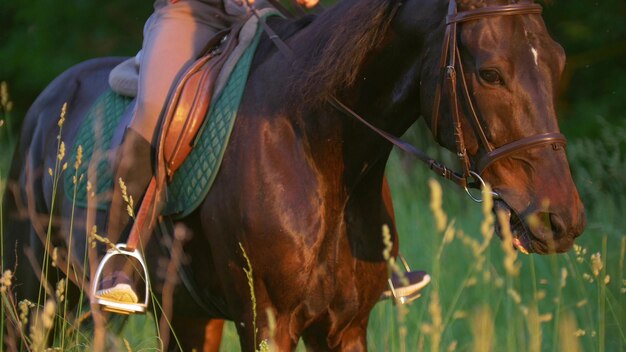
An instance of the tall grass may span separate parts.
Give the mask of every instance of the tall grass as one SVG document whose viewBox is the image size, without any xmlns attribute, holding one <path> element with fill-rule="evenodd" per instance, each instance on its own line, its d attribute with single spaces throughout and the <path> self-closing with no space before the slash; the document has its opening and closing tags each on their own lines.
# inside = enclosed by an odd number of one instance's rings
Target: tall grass
<svg viewBox="0 0 626 352">
<path fill-rule="evenodd" d="M 6 183 L 7 167 L 9 163 L 9 156 L 13 146 L 13 136 L 11 132 L 11 113 L 13 105 L 9 97 L 8 86 L 5 82 L 0 82 L 0 145 L 8 153 L 3 153 L 0 157 L 0 280 L 0 294 L 4 295 L 8 287 L 11 283 L 7 273 L 5 271 L 5 267 L 3 255 L 4 253 L 4 212 L 2 199 Z M 4 297 L 0 297 L 0 349 L 4 344 L 5 317 L 6 315 L 5 308 Z M 7 275 L 5 280 L 5 274 Z"/>
<path fill-rule="evenodd" d="M 396 155 L 392 156 L 388 174 L 394 197 L 401 240 L 401 249 L 414 267 L 425 269 L 433 274 L 432 285 L 426 289 L 423 299 L 412 305 L 407 321 L 410 331 L 407 344 L 416 350 L 573 351 L 622 351 L 626 345 L 625 331 L 626 327 L 624 265 L 626 228 L 623 215 L 626 203 L 626 187 L 616 190 L 626 181 L 613 178 L 626 173 L 623 153 L 626 141 L 623 126 L 607 126 L 604 139 L 571 141 L 568 148 L 573 171 L 588 212 L 589 227 L 578 240 L 575 250 L 565 254 L 544 256 L 518 254 L 516 258 L 502 248 L 501 241 L 496 238 L 489 241 L 484 252 L 478 251 L 485 238 L 482 210 L 452 186 L 444 186 L 443 205 L 447 226 L 455 229 L 452 241 L 440 223 L 441 215 L 427 211 L 430 197 L 425 180 L 431 176 L 419 166 L 406 166 L 406 161 Z M 396 313 L 391 303 L 378 304 L 373 312 L 369 339 L 375 350 L 393 350 L 394 332 L 387 329 Z M 432 326 L 439 320 L 438 313 L 443 316 L 443 331 L 434 333 Z M 614 207 L 609 211 L 599 211 L 597 207 Z M 612 192 L 603 194 L 599 185 Z"/>
<path fill-rule="evenodd" d="M 72 258 L 73 247 L 74 205 L 70 217 L 68 243 L 62 248 L 52 246 L 54 208 L 52 208 L 46 231 L 41 238 L 45 249 L 41 258 L 35 258 L 35 253 L 25 252 L 26 259 L 19 259 L 19 265 L 32 265 L 40 280 L 36 303 L 25 300 L 17 302 L 12 290 L 15 284 L 12 271 L 16 268 L 5 267 L 4 256 L 6 252 L 3 221 L 4 211 L 0 207 L 0 248 L 2 255 L 0 270 L 0 345 L 2 349 L 34 351 L 55 350 L 96 350 L 155 350 L 159 349 L 157 324 L 153 318 L 160 307 L 154 303 L 154 311 L 144 315 L 127 317 L 111 316 L 106 325 L 98 327 L 96 316 L 100 314 L 96 306 L 89 306 L 91 286 L 84 273 L 88 270 L 87 251 L 84 258 Z M 61 133 L 65 119 L 65 105 L 58 122 L 57 151 L 54 167 L 47 170 L 45 177 L 50 177 L 53 185 L 52 196 L 52 204 L 54 204 L 59 180 L 68 169 L 66 150 Z M 81 287 L 78 306 L 69 310 L 67 298 L 69 281 L 73 281 Z M 4 126 L 10 111 L 6 87 L 3 83 L 1 92 L 0 128 Z M 0 179 L 3 192 L 6 185 L 6 163 L 0 166 Z M 77 180 L 85 176 L 77 174 L 81 161 L 80 156 L 74 166 L 74 184 L 76 189 Z M 66 277 L 56 282 L 55 288 L 50 285 L 49 278 L 61 274 Z M 94 233 L 86 236 L 92 239 L 86 243 L 95 243 L 99 239 L 106 242 L 104 238 Z M 14 139 L 2 140 L 2 146 L 10 151 Z M 97 340 L 98 329 L 104 338 L 102 342 Z M 83 262 L 82 269 L 73 264 Z M 43 263 L 42 267 L 37 266 L 39 262 Z"/>
</svg>

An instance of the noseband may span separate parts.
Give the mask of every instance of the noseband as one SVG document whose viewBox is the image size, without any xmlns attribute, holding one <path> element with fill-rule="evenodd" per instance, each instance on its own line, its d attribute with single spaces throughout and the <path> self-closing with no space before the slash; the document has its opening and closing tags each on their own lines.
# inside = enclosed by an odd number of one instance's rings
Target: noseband
<svg viewBox="0 0 626 352">
<path fill-rule="evenodd" d="M 439 67 L 443 78 L 437 83 L 431 123 L 431 130 L 434 136 L 438 138 L 438 126 L 440 118 L 440 105 L 442 95 L 447 93 L 454 131 L 457 153 L 463 167 L 463 177 L 466 181 L 471 178 L 476 179 L 482 183 L 479 175 L 496 161 L 521 151 L 550 144 L 556 149 L 566 144 L 566 138 L 561 133 L 544 133 L 531 136 L 494 148 L 489 141 L 472 102 L 472 100 L 465 77 L 457 39 L 458 29 L 458 23 L 469 21 L 491 16 L 506 16 L 532 14 L 541 14 L 543 8 L 537 4 L 513 4 L 489 6 L 472 10 L 457 12 L 457 4 L 455 0 L 450 0 L 446 22 L 446 29 Z M 478 162 L 474 170 L 468 157 L 461 122 L 459 100 L 457 92 L 458 87 L 462 91 L 469 113 L 470 122 L 478 139 L 487 152 Z"/>
</svg>

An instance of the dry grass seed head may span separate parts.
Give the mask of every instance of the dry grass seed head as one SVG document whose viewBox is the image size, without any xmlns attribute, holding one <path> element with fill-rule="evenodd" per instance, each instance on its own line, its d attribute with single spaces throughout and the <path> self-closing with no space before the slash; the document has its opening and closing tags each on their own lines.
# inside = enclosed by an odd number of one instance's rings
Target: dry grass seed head
<svg viewBox="0 0 626 352">
<path fill-rule="evenodd" d="M 493 315 L 489 306 L 483 304 L 474 311 L 471 321 L 472 321 L 471 327 L 473 338 L 473 351 L 493 351 L 493 341 L 495 328 Z"/>
<path fill-rule="evenodd" d="M 598 277 L 600 274 L 604 266 L 602 260 L 600 252 L 591 255 L 591 261 L 592 271 L 594 275 L 594 276 Z"/>
<path fill-rule="evenodd" d="M 4 113 L 10 113 L 12 109 L 13 105 L 13 101 L 10 101 L 8 88 L 8 84 L 4 81 L 0 83 L 0 105 Z M 4 121 L 0 121 L 1 122 L 0 126 L 2 126 Z"/>
<path fill-rule="evenodd" d="M 393 246 L 393 245 L 389 228 L 387 224 L 384 224 L 382 228 L 383 242 L 384 246 L 383 253 L 383 258 L 388 262 L 391 257 L 391 253 Z"/>
<path fill-rule="evenodd" d="M 429 181 L 429 185 L 431 193 L 430 204 L 431 211 L 432 211 L 435 218 L 436 224 L 436 228 L 438 232 L 443 232 L 446 228 L 447 216 L 443 210 L 442 205 L 442 189 L 440 184 L 435 180 L 431 178 Z"/>
<path fill-rule="evenodd" d="M 563 267 L 562 269 L 561 267 L 561 274 L 560 287 L 563 288 L 566 286 L 567 281 L 568 273 L 567 269 Z"/>
<path fill-rule="evenodd" d="M 26 326 L 28 323 L 28 318 L 30 310 L 31 309 L 35 307 L 35 304 L 28 300 L 23 300 L 18 303 L 18 307 L 20 312 L 20 315 L 19 315 L 22 326 Z"/>
<path fill-rule="evenodd" d="M 561 318 L 558 326 L 558 330 L 560 345 L 560 350 L 564 351 L 573 352 L 577 352 L 582 350 L 580 344 L 579 337 L 585 335 L 585 330 L 578 329 L 575 316 L 570 312 L 565 312 Z"/>
<path fill-rule="evenodd" d="M 10 288 L 12 281 L 13 275 L 11 271 L 9 270 L 5 270 L 7 271 L 4 271 L 1 278 L 0 279 L 0 293 L 6 293 L 9 288 Z"/>
<path fill-rule="evenodd" d="M 62 279 L 57 282 L 57 285 L 55 293 L 56 297 L 59 302 L 63 302 L 65 297 L 65 279 Z"/>
<path fill-rule="evenodd" d="M 135 217 L 134 210 L 134 203 L 132 195 L 128 195 L 127 187 L 125 183 L 122 179 L 123 178 L 119 178 L 118 180 L 122 193 L 123 200 L 126 202 L 127 206 L 127 212 L 130 217 L 133 218 Z"/>
<path fill-rule="evenodd" d="M 77 149 L 76 158 L 74 165 L 75 170 L 77 170 L 79 169 L 81 164 L 82 164 L 83 151 L 82 145 L 79 145 Z"/>
<path fill-rule="evenodd" d="M 425 335 L 429 335 L 431 338 L 431 347 L 434 352 L 440 350 L 442 334 L 444 329 L 442 317 L 442 310 L 439 299 L 438 291 L 433 291 L 430 302 L 428 308 L 430 315 L 431 319 L 431 323 L 425 323 L 420 326 L 421 330 Z"/>
<path fill-rule="evenodd" d="M 58 253 L 58 247 L 54 247 L 52 253 L 51 257 L 52 261 L 51 263 L 53 267 L 57 267 Z"/>
<path fill-rule="evenodd" d="M 65 118 L 67 110 L 67 103 L 64 103 L 62 107 L 61 112 L 60 118 L 58 122 L 58 126 L 61 127 L 62 127 L 65 121 Z"/>
<path fill-rule="evenodd" d="M 521 264 L 516 261 L 518 255 L 513 246 L 513 237 L 508 220 L 508 218 L 502 211 L 498 211 L 497 216 L 501 227 L 502 237 L 502 241 L 501 245 L 503 250 L 505 254 L 504 261 L 504 266 L 507 274 L 514 277 L 518 276 Z"/>
</svg>

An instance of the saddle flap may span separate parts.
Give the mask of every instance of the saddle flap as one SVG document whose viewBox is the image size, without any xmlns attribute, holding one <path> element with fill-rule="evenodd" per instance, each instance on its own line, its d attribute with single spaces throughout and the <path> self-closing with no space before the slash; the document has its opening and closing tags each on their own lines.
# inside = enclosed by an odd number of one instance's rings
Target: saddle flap
<svg viewBox="0 0 626 352">
<path fill-rule="evenodd" d="M 242 26 L 236 26 L 231 29 L 218 33 L 209 43 L 204 55 L 189 67 L 182 76 L 171 95 L 162 123 L 159 145 L 161 156 L 160 160 L 164 162 L 165 172 L 169 182 L 172 178 L 175 172 L 182 164 L 191 151 L 196 137 L 207 115 L 214 91 L 215 83 L 224 64 L 232 51 L 236 47 L 238 40 L 238 33 Z"/>
</svg>

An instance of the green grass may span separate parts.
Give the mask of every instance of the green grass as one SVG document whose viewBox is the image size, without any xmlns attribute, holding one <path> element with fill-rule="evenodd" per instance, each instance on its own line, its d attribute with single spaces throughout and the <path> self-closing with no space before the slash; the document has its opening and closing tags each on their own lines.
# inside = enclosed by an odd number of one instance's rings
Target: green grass
<svg viewBox="0 0 626 352">
<path fill-rule="evenodd" d="M 475 256 L 469 244 L 482 241 L 480 225 L 481 209 L 451 185 L 444 187 L 444 209 L 457 230 L 464 233 L 465 240 L 458 237 L 442 247 L 442 234 L 437 232 L 431 215 L 428 211 L 428 190 L 424 181 L 429 175 L 420 169 L 411 169 L 406 172 L 398 172 L 399 159 L 394 157 L 391 162 L 389 175 L 394 196 L 402 249 L 414 268 L 425 269 L 433 274 L 433 282 L 420 300 L 413 304 L 408 315 L 407 324 L 411 332 L 406 343 L 414 348 L 431 350 L 434 335 L 427 326 L 433 322 L 432 312 L 433 296 L 439 297 L 443 328 L 441 332 L 441 349 L 445 350 L 455 345 L 458 350 L 470 350 L 476 341 L 484 340 L 485 336 L 475 336 L 476 319 L 482 312 L 489 311 L 493 332 L 491 342 L 495 350 L 524 351 L 528 350 L 559 351 L 576 340 L 583 351 L 623 351 L 626 341 L 624 334 L 625 327 L 623 265 L 625 228 L 620 218 L 601 219 L 602 227 L 593 225 L 599 220 L 591 210 L 590 227 L 578 241 L 580 255 L 573 252 L 553 256 L 518 255 L 517 261 L 521 266 L 518 276 L 507 274 L 504 265 L 505 256 L 499 240 L 494 237 L 481 258 Z M 395 311 L 389 302 L 378 305 L 372 314 L 370 341 L 377 351 L 399 344 L 394 331 L 384 328 L 393 324 Z M 595 276 L 592 269 L 591 254 L 600 253 L 604 268 Z M 559 329 L 569 322 L 570 317 L 574 317 L 575 327 L 559 335 Z M 607 274 L 611 278 L 607 285 L 603 282 Z M 611 231 L 597 230 L 608 227 Z"/>
</svg>

